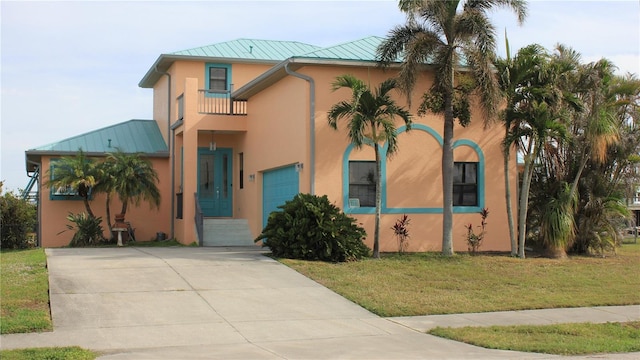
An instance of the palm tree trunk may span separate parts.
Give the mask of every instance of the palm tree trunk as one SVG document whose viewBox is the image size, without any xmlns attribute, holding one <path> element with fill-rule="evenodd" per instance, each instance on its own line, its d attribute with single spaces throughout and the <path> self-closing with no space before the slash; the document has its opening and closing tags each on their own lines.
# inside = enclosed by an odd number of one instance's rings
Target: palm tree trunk
<svg viewBox="0 0 640 360">
<path fill-rule="evenodd" d="M 128 200 L 126 199 L 124 199 L 122 204 L 121 213 L 119 214 L 125 215 L 127 210 L 128 204 Z"/>
<path fill-rule="evenodd" d="M 109 240 L 113 239 L 113 233 L 111 220 L 110 205 L 110 193 L 107 192 L 106 197 L 106 213 L 107 223 L 109 234 Z"/>
<path fill-rule="evenodd" d="M 454 123 L 453 115 L 452 92 L 445 94 L 445 107 L 444 122 L 443 143 L 442 166 L 443 196 L 443 227 L 442 250 L 442 255 L 450 256 L 454 254 L 452 237 L 453 225 L 453 169 L 454 165 L 453 160 L 453 131 Z"/>
<path fill-rule="evenodd" d="M 511 199 L 510 178 L 509 169 L 510 147 L 507 143 L 504 146 L 504 165 L 505 187 L 505 200 L 506 206 L 510 240 L 511 248 L 511 256 L 517 256 L 518 252 L 518 246 L 514 228 L 513 213 Z M 507 127 L 506 130 L 505 139 L 507 139 L 509 134 L 509 130 Z"/>
<path fill-rule="evenodd" d="M 95 216 L 91 209 L 90 204 L 88 200 L 88 197 L 84 197 L 83 200 L 84 205 L 88 215 L 92 218 L 95 218 Z"/>
<path fill-rule="evenodd" d="M 534 168 L 533 166 L 533 162 L 535 158 L 532 153 L 533 145 L 533 140 L 529 140 L 529 148 L 524 159 L 525 162 L 524 167 L 522 185 L 520 195 L 518 222 L 518 257 L 524 259 L 525 255 L 526 224 L 528 207 L 529 194 L 530 186 Z"/>
<path fill-rule="evenodd" d="M 381 205 L 381 161 L 379 151 L 379 145 L 375 142 L 374 148 L 375 152 L 376 170 L 376 180 L 375 201 L 376 205 L 375 214 L 374 237 L 373 257 L 377 259 L 381 258 L 380 257 L 379 250 L 379 233 L 380 227 Z"/>
</svg>

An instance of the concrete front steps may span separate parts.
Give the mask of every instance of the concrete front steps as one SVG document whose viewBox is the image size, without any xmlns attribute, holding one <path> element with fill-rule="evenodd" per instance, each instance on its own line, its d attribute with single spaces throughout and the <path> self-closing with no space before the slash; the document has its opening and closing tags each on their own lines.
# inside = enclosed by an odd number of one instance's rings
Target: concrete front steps
<svg viewBox="0 0 640 360">
<path fill-rule="evenodd" d="M 203 222 L 203 234 L 204 232 L 203 246 L 250 246 L 255 245 L 246 219 L 234 219 L 228 218 L 224 219 L 218 218 L 205 218 Z"/>
</svg>

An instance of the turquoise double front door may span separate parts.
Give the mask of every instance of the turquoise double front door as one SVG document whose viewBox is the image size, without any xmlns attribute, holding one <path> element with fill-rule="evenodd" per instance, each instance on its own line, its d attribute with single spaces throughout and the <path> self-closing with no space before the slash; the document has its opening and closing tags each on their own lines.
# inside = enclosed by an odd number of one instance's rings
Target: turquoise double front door
<svg viewBox="0 0 640 360">
<path fill-rule="evenodd" d="M 198 176 L 197 193 L 199 201 L 204 217 L 232 217 L 233 213 L 232 188 L 232 156 L 233 154 L 232 149 L 224 148 L 213 150 L 206 148 L 198 148 Z"/>
</svg>

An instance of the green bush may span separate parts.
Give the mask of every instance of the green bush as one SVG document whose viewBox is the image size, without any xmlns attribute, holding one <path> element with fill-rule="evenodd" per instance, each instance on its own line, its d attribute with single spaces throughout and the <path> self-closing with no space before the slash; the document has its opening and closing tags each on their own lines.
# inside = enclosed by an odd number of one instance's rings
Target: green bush
<svg viewBox="0 0 640 360">
<path fill-rule="evenodd" d="M 340 262 L 356 260 L 369 255 L 369 248 L 363 243 L 366 233 L 364 229 L 356 224 L 356 220 L 346 215 L 338 208 L 329 202 L 327 196 L 320 197 L 307 194 L 298 194 L 290 201 L 279 207 L 282 211 L 275 211 L 270 214 L 267 225 L 256 239 L 256 242 L 263 240 L 263 246 L 269 247 L 274 256 L 278 257 L 307 260 L 317 260 L 333 262 Z"/>
<path fill-rule="evenodd" d="M 69 246 L 76 247 L 98 245 L 104 242 L 105 240 L 103 236 L 102 219 L 101 217 L 92 217 L 83 212 L 84 213 L 77 214 L 69 213 L 66 219 L 73 223 L 73 225 L 67 225 L 68 230 L 75 230 L 75 233 L 69 245 Z"/>
<path fill-rule="evenodd" d="M 0 199 L 0 222 L 1 236 L 0 247 L 3 249 L 22 249 L 35 246 L 35 239 L 32 235 L 35 231 L 35 226 L 37 222 L 37 214 L 35 205 L 31 204 L 27 201 L 20 198 L 11 192 L 6 192 Z M 2 188 L 0 184 L 0 193 Z"/>
</svg>

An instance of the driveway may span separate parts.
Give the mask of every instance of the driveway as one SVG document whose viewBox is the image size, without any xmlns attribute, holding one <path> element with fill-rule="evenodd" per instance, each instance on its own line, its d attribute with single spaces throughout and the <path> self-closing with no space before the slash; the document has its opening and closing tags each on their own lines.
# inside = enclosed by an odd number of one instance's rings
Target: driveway
<svg viewBox="0 0 640 360">
<path fill-rule="evenodd" d="M 413 359 L 534 359 L 557 358 L 549 355 L 489 350 L 431 336 L 373 314 L 285 266 L 265 256 L 260 248 L 198 248 L 186 247 L 164 248 L 126 248 L 47 249 L 54 331 L 49 333 L 3 335 L 2 348 L 75 345 L 100 351 L 103 359 Z"/>
</svg>

